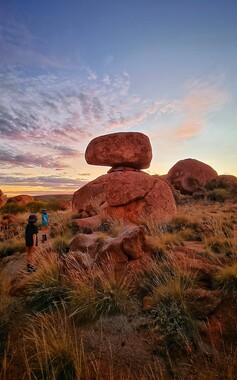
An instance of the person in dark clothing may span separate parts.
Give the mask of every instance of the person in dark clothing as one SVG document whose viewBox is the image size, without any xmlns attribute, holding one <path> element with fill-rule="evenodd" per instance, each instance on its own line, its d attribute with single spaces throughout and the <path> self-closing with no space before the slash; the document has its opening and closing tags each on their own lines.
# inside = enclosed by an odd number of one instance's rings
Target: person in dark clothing
<svg viewBox="0 0 237 380">
<path fill-rule="evenodd" d="M 36 248 L 38 245 L 38 229 L 36 225 L 35 224 L 37 220 L 37 216 L 33 214 L 31 214 L 28 219 L 28 223 L 25 230 L 26 253 L 27 261 L 27 271 L 30 273 L 35 272 L 35 262 Z"/>
</svg>

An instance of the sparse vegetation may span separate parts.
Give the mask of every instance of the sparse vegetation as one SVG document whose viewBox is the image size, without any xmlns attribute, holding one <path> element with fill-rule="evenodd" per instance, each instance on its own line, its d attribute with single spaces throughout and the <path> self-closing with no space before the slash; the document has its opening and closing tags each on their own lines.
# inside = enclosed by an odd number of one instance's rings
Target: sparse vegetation
<svg viewBox="0 0 237 380">
<path fill-rule="evenodd" d="M 25 242 L 23 238 L 12 238 L 14 239 L 6 240 L 0 242 L 0 258 L 2 257 L 9 256 L 13 254 L 18 252 L 21 253 L 25 251 Z"/>
<path fill-rule="evenodd" d="M 144 380 L 158 379 L 165 380 L 188 378 L 192 380 L 221 379 L 235 380 L 237 365 L 236 353 L 233 349 L 237 337 L 235 332 L 228 330 L 231 317 L 235 318 L 237 307 L 235 294 L 237 287 L 236 205 L 227 201 L 211 203 L 206 202 L 179 204 L 177 217 L 165 224 L 153 219 L 143 220 L 147 249 L 152 257 L 137 268 L 129 267 L 116 273 L 112 260 L 106 267 L 99 267 L 87 253 L 76 252 L 72 255 L 68 252 L 69 242 L 73 238 L 72 223 L 73 216 L 71 210 L 50 212 L 49 242 L 39 249 L 39 259 L 36 272 L 29 275 L 20 271 L 13 285 L 9 271 L 0 274 L 0 377 L 5 380 L 22 378 L 29 380 L 43 379 L 48 380 L 113 379 L 134 380 L 138 378 Z M 9 230 L 7 239 L 4 231 L 0 245 L 0 255 L 3 268 L 12 268 L 15 258 L 25 257 L 13 253 L 25 251 L 23 235 L 28 212 L 16 214 L 20 224 L 17 237 Z M 107 239 L 114 238 L 126 228 L 126 221 L 112 220 L 105 215 L 101 225 L 95 234 L 97 241 L 105 243 Z M 200 297 L 205 297 L 206 289 L 220 297 L 219 312 L 206 317 L 202 316 L 202 298 L 197 298 L 201 288 Z M 120 339 L 116 329 L 117 317 L 125 318 L 121 330 L 126 329 L 134 338 L 134 345 L 130 347 L 125 339 Z M 139 362 L 133 359 L 134 350 L 139 350 L 139 345 L 146 345 L 146 355 L 139 355 Z M 110 327 L 105 337 L 101 326 L 105 323 Z M 115 346 L 114 329 L 118 335 Z M 128 364 L 122 361 L 129 355 Z M 23 365 L 18 368 L 19 360 Z"/>
</svg>

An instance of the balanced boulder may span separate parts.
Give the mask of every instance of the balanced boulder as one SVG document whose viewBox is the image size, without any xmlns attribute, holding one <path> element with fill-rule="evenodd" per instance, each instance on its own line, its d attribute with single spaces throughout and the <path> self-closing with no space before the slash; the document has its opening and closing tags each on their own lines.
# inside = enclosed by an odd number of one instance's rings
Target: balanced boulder
<svg viewBox="0 0 237 380">
<path fill-rule="evenodd" d="M 201 190 L 206 184 L 218 176 L 217 172 L 210 166 L 198 160 L 189 158 L 189 159 L 180 160 L 170 169 L 166 177 L 167 183 L 172 186 L 177 190 L 178 190 L 183 194 L 192 194 L 197 191 Z"/>
<path fill-rule="evenodd" d="M 115 133 L 102 136 L 96 138 L 91 141 L 88 146 L 85 153 L 85 158 L 88 164 L 94 165 L 118 167 L 119 166 L 129 167 L 139 169 L 149 168 L 152 157 L 152 148 L 148 137 L 142 133 L 136 132 L 121 132 L 119 133 Z"/>
</svg>

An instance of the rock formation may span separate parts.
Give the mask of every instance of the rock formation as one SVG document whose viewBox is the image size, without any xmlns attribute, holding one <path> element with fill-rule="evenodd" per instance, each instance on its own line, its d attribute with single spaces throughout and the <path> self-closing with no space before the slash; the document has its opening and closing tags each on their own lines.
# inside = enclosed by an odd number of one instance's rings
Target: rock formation
<svg viewBox="0 0 237 380">
<path fill-rule="evenodd" d="M 152 151 L 149 139 L 146 135 L 136 132 L 123 132 L 121 133 L 115 133 L 98 137 L 92 140 L 88 146 L 85 153 L 85 157 L 88 164 L 95 165 L 118 167 L 119 166 L 140 169 L 149 168 L 152 157 Z"/>
<path fill-rule="evenodd" d="M 34 198 L 32 196 L 26 195 L 19 195 L 17 196 L 16 196 L 8 198 L 7 203 L 15 203 L 19 205 L 20 206 L 24 206 L 26 203 L 34 201 Z"/>
<path fill-rule="evenodd" d="M 3 193 L 1 189 L 0 191 L 0 208 L 6 203 L 6 199 L 4 198 L 6 198 Z"/>
<path fill-rule="evenodd" d="M 209 182 L 214 179 L 218 176 L 217 172 L 211 167 L 203 162 L 193 159 L 189 158 L 189 159 L 180 160 L 170 169 L 166 177 L 166 182 L 173 187 L 178 190 L 183 194 L 192 194 L 197 191 L 202 190 L 205 185 Z"/>
<path fill-rule="evenodd" d="M 76 209 L 80 217 L 95 216 L 102 208 L 109 216 L 122 218 L 134 223 L 138 223 L 143 217 L 152 216 L 163 221 L 167 221 L 172 218 L 176 211 L 176 204 L 171 189 L 162 179 L 152 177 L 140 169 L 149 167 L 152 156 L 151 146 L 148 137 L 141 133 L 126 132 L 124 133 L 116 133 L 99 137 L 91 141 L 86 150 L 86 159 L 89 164 L 108 166 L 112 166 L 108 173 L 99 177 L 81 188 L 74 193 L 72 201 L 73 208 Z"/>
</svg>

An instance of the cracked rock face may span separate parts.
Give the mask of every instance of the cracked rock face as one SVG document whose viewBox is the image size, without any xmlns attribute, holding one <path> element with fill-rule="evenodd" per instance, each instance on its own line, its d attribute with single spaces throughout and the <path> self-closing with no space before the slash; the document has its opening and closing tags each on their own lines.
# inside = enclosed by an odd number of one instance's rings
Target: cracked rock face
<svg viewBox="0 0 237 380">
<path fill-rule="evenodd" d="M 116 172 L 101 176 L 95 180 L 87 184 L 74 193 L 73 200 L 73 207 L 79 214 L 88 209 L 89 204 L 93 205 L 93 199 L 99 199 L 99 209 L 102 208 L 112 217 L 123 218 L 137 224 L 143 217 L 152 216 L 163 221 L 168 221 L 176 214 L 176 204 L 170 187 L 163 181 L 152 177 L 148 174 L 141 172 L 125 172 Z M 98 213 L 98 209 L 93 211 Z"/>
</svg>

